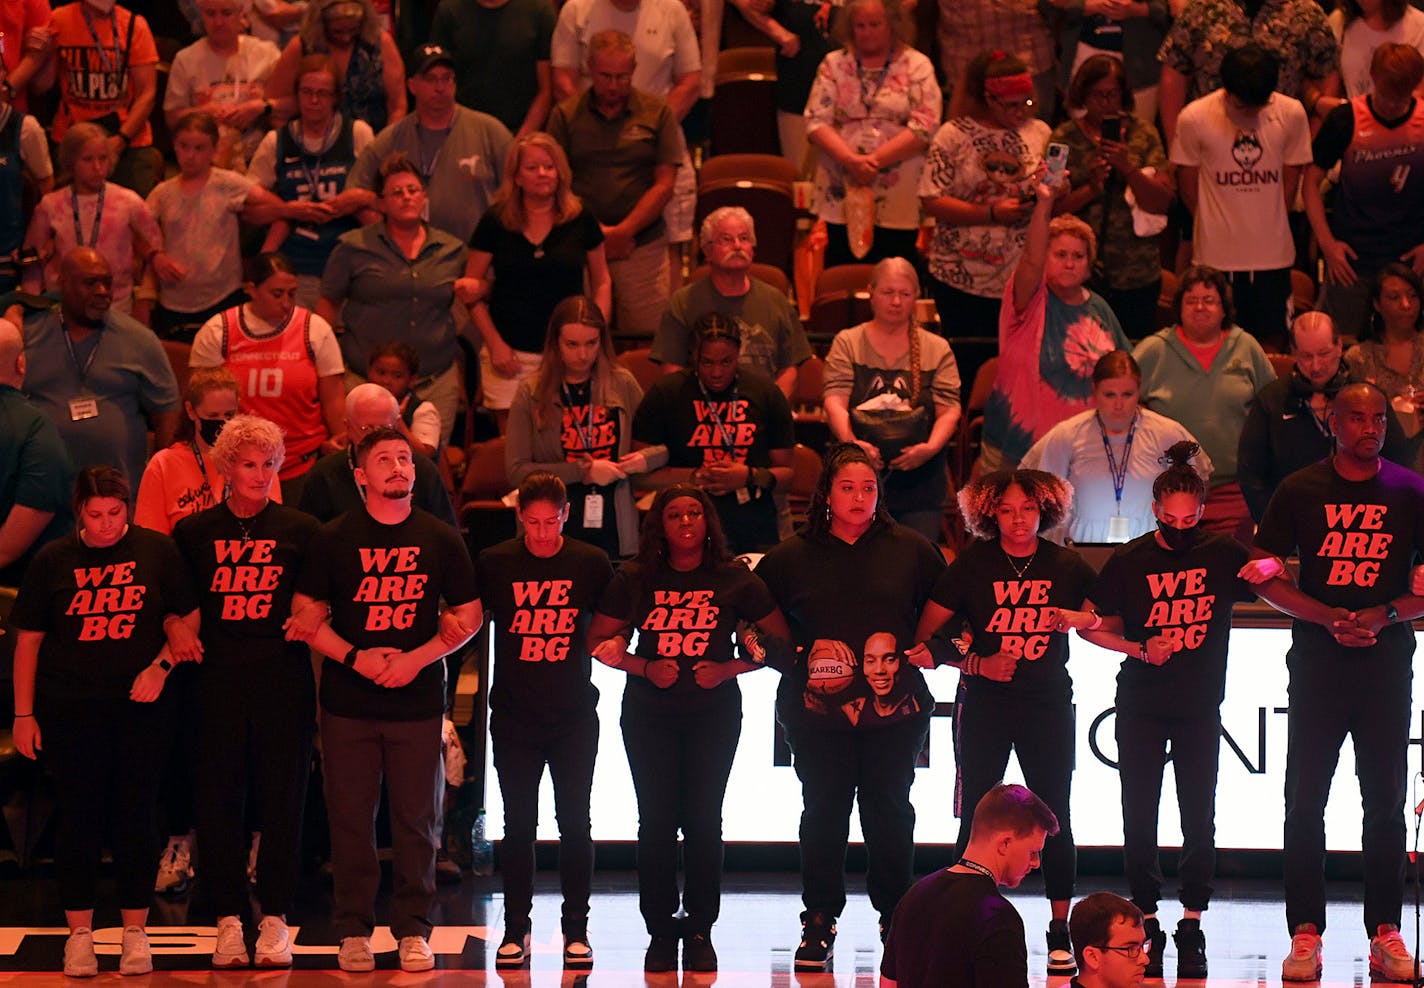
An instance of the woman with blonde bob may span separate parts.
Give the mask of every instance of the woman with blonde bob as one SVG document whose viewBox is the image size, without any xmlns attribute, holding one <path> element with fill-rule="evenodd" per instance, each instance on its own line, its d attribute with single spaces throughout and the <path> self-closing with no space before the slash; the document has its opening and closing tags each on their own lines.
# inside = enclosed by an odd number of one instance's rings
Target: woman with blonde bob
<svg viewBox="0 0 1424 988">
<path fill-rule="evenodd" d="M 204 768 L 195 779 L 196 815 L 205 876 L 218 916 L 213 965 L 218 968 L 247 967 L 249 960 L 241 915 L 248 900 L 246 820 L 251 816 L 262 836 L 257 858 L 255 895 L 260 910 L 254 960 L 257 967 L 290 967 L 291 942 L 285 919 L 296 890 L 301 823 L 310 763 L 315 688 L 308 651 L 302 641 L 286 638 L 292 600 L 299 564 L 319 523 L 306 514 L 272 501 L 270 494 L 285 455 L 282 432 L 273 422 L 247 414 L 229 419 L 212 447 L 212 459 L 224 482 L 225 500 L 178 523 L 173 534 L 199 589 L 203 654 L 196 691 L 199 757 Z M 248 792 L 254 793 L 254 807 L 245 807 Z"/>
<path fill-rule="evenodd" d="M 485 406 L 498 411 L 508 410 L 519 382 L 536 371 L 551 315 L 561 300 L 588 292 L 605 318 L 611 313 L 611 285 L 599 222 L 571 190 L 571 168 L 562 147 L 547 133 L 536 131 L 516 139 L 507 155 L 502 186 L 472 234 L 465 276 L 483 282 L 470 314 L 485 343 L 481 351 L 481 379 Z"/>
</svg>

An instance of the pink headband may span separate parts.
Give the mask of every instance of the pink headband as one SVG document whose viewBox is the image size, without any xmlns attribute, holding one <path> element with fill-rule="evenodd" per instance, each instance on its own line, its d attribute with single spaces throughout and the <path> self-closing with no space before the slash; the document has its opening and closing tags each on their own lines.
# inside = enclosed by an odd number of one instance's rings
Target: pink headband
<svg viewBox="0 0 1424 988">
<path fill-rule="evenodd" d="M 984 86 L 987 93 L 997 99 L 1032 98 L 1034 89 L 1031 76 L 1027 72 L 1018 74 L 985 78 Z"/>
</svg>

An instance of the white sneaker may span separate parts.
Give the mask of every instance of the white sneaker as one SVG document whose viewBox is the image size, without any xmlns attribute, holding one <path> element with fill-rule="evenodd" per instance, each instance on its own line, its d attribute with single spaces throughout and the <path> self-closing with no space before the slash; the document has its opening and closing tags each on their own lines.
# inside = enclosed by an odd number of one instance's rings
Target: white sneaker
<svg viewBox="0 0 1424 988">
<path fill-rule="evenodd" d="M 353 972 L 370 972 L 376 968 L 369 937 L 347 937 L 342 939 L 338 956 L 338 966 L 342 971 Z"/>
<path fill-rule="evenodd" d="M 425 937 L 419 936 L 402 937 L 399 943 L 399 958 L 401 970 L 407 972 L 422 972 L 432 970 L 436 961 Z"/>
<path fill-rule="evenodd" d="M 282 918 L 275 916 L 266 916 L 260 921 L 258 936 L 255 947 L 255 962 L 257 967 L 290 967 L 292 963 L 292 954 L 289 927 Z"/>
<path fill-rule="evenodd" d="M 213 968 L 227 968 L 244 967 L 249 964 L 249 957 L 244 940 L 244 932 L 241 920 L 235 915 L 219 917 L 217 924 L 215 948 L 212 957 Z"/>
<path fill-rule="evenodd" d="M 123 929 L 119 973 L 126 976 L 147 974 L 153 971 L 152 957 L 149 940 L 143 927 L 129 926 Z"/>
<path fill-rule="evenodd" d="M 156 893 L 177 895 L 186 891 L 194 873 L 191 866 L 192 850 L 191 838 L 186 836 L 171 838 L 161 857 L 154 888 Z"/>
<path fill-rule="evenodd" d="M 92 931 L 89 927 L 78 927 L 70 934 L 65 944 L 64 955 L 63 974 L 68 977 L 80 978 L 95 977 L 98 973 L 98 965 L 94 947 Z"/>
</svg>

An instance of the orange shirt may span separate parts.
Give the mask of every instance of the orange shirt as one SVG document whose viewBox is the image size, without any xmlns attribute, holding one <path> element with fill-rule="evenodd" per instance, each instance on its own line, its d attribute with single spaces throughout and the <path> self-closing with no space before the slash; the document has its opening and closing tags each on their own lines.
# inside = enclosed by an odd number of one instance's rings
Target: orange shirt
<svg viewBox="0 0 1424 988">
<path fill-rule="evenodd" d="M 142 527 L 171 535 L 174 525 L 183 518 L 216 505 L 225 492 L 225 480 L 215 469 L 210 456 L 204 458 L 204 471 L 200 473 L 192 444 L 182 440 L 153 455 L 144 471 L 134 509 L 133 522 Z M 274 479 L 271 494 L 272 501 L 281 502 L 280 480 Z"/>
<path fill-rule="evenodd" d="M 121 124 L 127 120 L 134 93 L 129 70 L 136 67 L 157 65 L 158 56 L 152 35 L 145 19 L 121 6 L 115 6 L 111 15 L 103 15 L 77 0 L 54 10 L 51 25 L 55 33 L 55 50 L 58 61 L 62 100 L 52 127 L 52 136 L 57 142 L 72 123 L 94 120 L 116 111 Z M 143 128 L 131 143 L 133 147 L 151 146 L 153 132 L 146 121 Z M 126 48 L 130 22 L 135 16 L 131 45 Z"/>
</svg>

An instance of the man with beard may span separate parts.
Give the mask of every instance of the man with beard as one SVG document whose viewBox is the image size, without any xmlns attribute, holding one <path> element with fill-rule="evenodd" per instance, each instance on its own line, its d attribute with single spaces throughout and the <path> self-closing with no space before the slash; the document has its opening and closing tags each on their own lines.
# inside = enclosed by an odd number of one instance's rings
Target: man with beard
<svg viewBox="0 0 1424 988">
<path fill-rule="evenodd" d="M 1247 416 L 1239 441 L 1237 476 L 1253 520 L 1259 524 L 1271 494 L 1289 474 L 1329 456 L 1334 444 L 1327 425 L 1328 403 L 1349 380 L 1338 329 L 1329 315 L 1315 310 L 1295 318 L 1290 335 L 1294 367 L 1289 377 L 1281 377 L 1264 386 L 1257 394 Z M 1412 459 L 1408 441 L 1392 410 L 1388 416 L 1382 456 L 1392 461 L 1408 465 Z"/>
<path fill-rule="evenodd" d="M 458 532 L 428 513 L 412 507 L 414 460 L 409 441 L 392 428 L 377 428 L 357 444 L 355 480 L 364 490 L 364 505 L 323 526 L 313 539 L 293 602 L 294 616 L 315 602 L 330 607 L 329 616 L 311 638 L 312 647 L 326 658 L 320 682 L 320 723 L 325 797 L 329 816 L 334 886 L 333 924 L 342 943 L 337 963 L 345 972 L 374 970 L 370 939 L 375 923 L 375 901 L 381 878 L 374 827 L 383 779 L 389 806 L 394 857 L 390 917 L 403 971 L 429 971 L 435 963 L 428 943 L 445 780 L 441 748 L 445 692 L 443 656 L 466 643 L 483 621 L 473 566 Z M 440 613 L 442 598 L 459 633 L 442 638 Z"/>
</svg>

